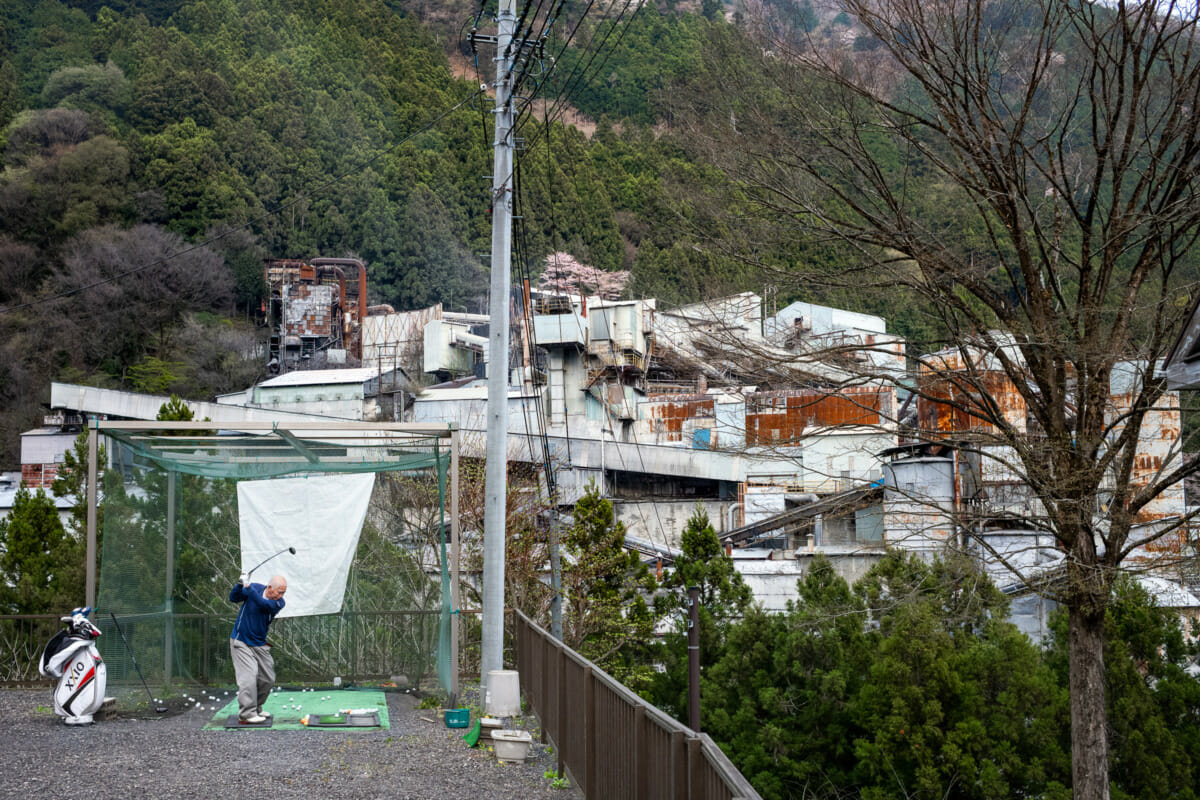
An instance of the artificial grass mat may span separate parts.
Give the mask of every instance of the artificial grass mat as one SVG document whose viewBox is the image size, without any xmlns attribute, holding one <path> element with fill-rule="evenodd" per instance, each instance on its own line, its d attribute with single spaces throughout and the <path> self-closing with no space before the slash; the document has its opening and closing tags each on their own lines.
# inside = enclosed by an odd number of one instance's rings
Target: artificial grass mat
<svg viewBox="0 0 1200 800">
<path fill-rule="evenodd" d="M 362 689 L 277 689 L 273 690 L 263 709 L 273 714 L 273 725 L 262 730 L 292 730 L 309 729 L 299 721 L 304 715 L 313 716 L 331 715 L 348 709 L 353 710 L 363 709 L 378 712 L 379 727 L 349 726 L 323 726 L 312 729 L 319 730 L 336 730 L 341 729 L 363 731 L 390 728 L 386 698 L 382 691 Z M 236 694 L 231 701 L 219 710 L 205 726 L 204 730 L 255 730 L 256 726 L 239 726 L 235 728 L 225 728 L 225 721 L 229 715 L 238 713 Z"/>
</svg>

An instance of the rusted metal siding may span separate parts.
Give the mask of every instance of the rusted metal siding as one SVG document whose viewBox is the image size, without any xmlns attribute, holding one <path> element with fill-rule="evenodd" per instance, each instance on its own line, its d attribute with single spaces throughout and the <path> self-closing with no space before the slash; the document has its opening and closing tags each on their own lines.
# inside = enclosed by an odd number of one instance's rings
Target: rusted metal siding
<svg viewBox="0 0 1200 800">
<path fill-rule="evenodd" d="M 263 309 L 271 325 L 279 324 L 279 337 L 299 337 L 307 341 L 326 340 L 317 344 L 322 348 L 346 349 L 356 360 L 362 358 L 361 323 L 366 317 L 366 265 L 358 259 L 316 258 L 311 263 L 294 259 L 275 259 L 266 261 L 264 275 L 268 297 Z"/>
<path fill-rule="evenodd" d="M 785 444 L 798 441 L 813 429 L 885 425 L 895 414 L 894 395 L 891 390 L 874 387 L 853 387 L 840 389 L 809 389 L 750 394 L 746 399 L 743 426 L 746 446 Z M 651 432 L 659 442 L 690 442 L 696 428 L 716 427 L 715 396 L 704 394 L 652 394 L 643 405 L 645 418 L 651 420 Z M 725 446 L 720 442 L 714 441 L 713 446 Z"/>
<path fill-rule="evenodd" d="M 283 287 L 284 308 L 283 321 L 284 336 L 319 337 L 333 337 L 336 331 L 335 310 L 335 297 L 336 287 L 323 285 L 299 284 Z"/>
<path fill-rule="evenodd" d="M 1147 412 L 1141 428 L 1130 486 L 1136 490 L 1148 487 L 1179 465 L 1178 443 L 1181 431 L 1181 417 L 1178 394 L 1169 391 L 1160 400 L 1158 405 Z M 1139 538 L 1150 538 L 1182 516 L 1185 511 L 1183 482 L 1177 482 L 1159 495 L 1139 511 L 1134 519 L 1135 529 L 1131 534 L 1131 542 L 1136 543 Z M 1181 528 L 1144 543 L 1133 551 L 1126 562 L 1144 566 L 1172 566 L 1183 555 L 1186 543 L 1186 529 Z M 1113 419 L 1118 420 L 1130 410 L 1135 398 L 1132 394 L 1113 395 Z"/>
<path fill-rule="evenodd" d="M 989 371 L 969 376 L 966 372 L 938 373 L 926 372 L 922 375 L 920 393 L 917 403 L 919 425 L 926 435 L 936 439 L 939 433 L 958 434 L 968 432 L 992 434 L 999 432 L 986 410 L 993 403 L 1001 417 L 1018 432 L 1026 431 L 1026 403 L 1012 382 L 1003 372 Z M 979 409 L 980 413 L 972 413 L 972 409 Z"/>
<path fill-rule="evenodd" d="M 893 396 L 890 390 L 864 387 L 797 390 L 754 394 L 747 398 L 746 425 L 746 443 L 751 446 L 776 444 L 799 441 L 810 429 L 845 426 L 875 426 L 885 424 L 893 415 Z"/>
<path fill-rule="evenodd" d="M 686 439 L 690 441 L 692 427 L 687 424 L 699 419 L 713 420 L 715 416 L 715 402 L 712 397 L 703 395 L 670 395 L 666 396 L 652 396 L 647 403 L 648 416 L 652 421 L 652 429 L 659 442 L 681 442 Z"/>
</svg>

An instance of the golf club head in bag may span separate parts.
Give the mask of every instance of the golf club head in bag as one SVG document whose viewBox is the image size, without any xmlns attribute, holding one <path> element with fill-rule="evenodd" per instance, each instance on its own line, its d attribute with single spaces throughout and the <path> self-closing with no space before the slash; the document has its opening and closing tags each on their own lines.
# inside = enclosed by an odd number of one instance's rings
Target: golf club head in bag
<svg viewBox="0 0 1200 800">
<path fill-rule="evenodd" d="M 101 632 L 87 617 L 90 608 L 76 608 L 71 615 L 61 619 L 67 624 L 66 629 L 56 634 L 46 645 L 39 664 L 39 671 L 42 675 L 59 679 L 53 694 L 55 711 L 69 725 L 91 724 L 94 714 L 103 704 L 106 687 L 106 667 L 94 642 Z"/>
</svg>

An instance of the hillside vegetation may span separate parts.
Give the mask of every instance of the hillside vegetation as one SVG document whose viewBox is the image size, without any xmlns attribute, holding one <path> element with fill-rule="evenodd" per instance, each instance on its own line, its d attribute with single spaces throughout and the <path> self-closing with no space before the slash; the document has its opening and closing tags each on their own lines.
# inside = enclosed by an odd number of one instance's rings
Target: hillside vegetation
<svg viewBox="0 0 1200 800">
<path fill-rule="evenodd" d="M 194 2 L 80 2 L 3 0 L 0 34 L 0 381 L 0 465 L 14 468 L 18 432 L 37 422 L 49 380 L 60 379 L 201 397 L 243 387 L 260 374 L 259 332 L 252 323 L 260 302 L 262 257 L 355 256 L 369 264 L 369 300 L 405 309 L 441 302 L 454 309 L 481 311 L 490 240 L 491 101 L 475 81 L 452 77 L 446 51 L 467 48 L 442 33 L 453 11 L 374 0 L 206 0 Z M 758 283 L 734 261 L 700 253 L 677 222 L 672 195 L 719 179 L 714 171 L 691 161 L 677 143 L 649 128 L 658 117 L 655 90 L 695 66 L 695 47 L 711 21 L 649 8 L 621 20 L 619 37 L 605 36 L 619 18 L 598 16 L 548 48 L 562 63 L 540 90 L 550 114 L 522 119 L 523 150 L 518 170 L 518 271 L 536 275 L 546 254 L 560 249 L 602 269 L 633 269 L 633 294 L 677 302 Z M 600 123 L 592 139 L 555 121 L 569 100 Z"/>
</svg>

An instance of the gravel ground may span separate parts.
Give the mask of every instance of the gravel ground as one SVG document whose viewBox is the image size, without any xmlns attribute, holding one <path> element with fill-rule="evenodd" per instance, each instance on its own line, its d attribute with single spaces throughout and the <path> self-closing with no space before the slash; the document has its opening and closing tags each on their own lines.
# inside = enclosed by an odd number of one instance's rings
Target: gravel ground
<svg viewBox="0 0 1200 800">
<path fill-rule="evenodd" d="M 0 777 L 0 798 L 25 798 L 41 796 L 116 798 L 213 798 L 243 794 L 276 798 L 438 800 L 581 800 L 576 788 L 554 789 L 543 773 L 555 768 L 555 757 L 536 740 L 524 765 L 500 763 L 487 750 L 467 748 L 461 737 L 465 730 L 445 728 L 430 710 L 418 709 L 414 695 L 387 692 L 391 729 L 347 731 L 203 731 L 213 713 L 178 709 L 159 716 L 127 700 L 117 718 L 79 727 L 66 726 L 53 712 L 50 688 L 0 690 Z"/>
</svg>

